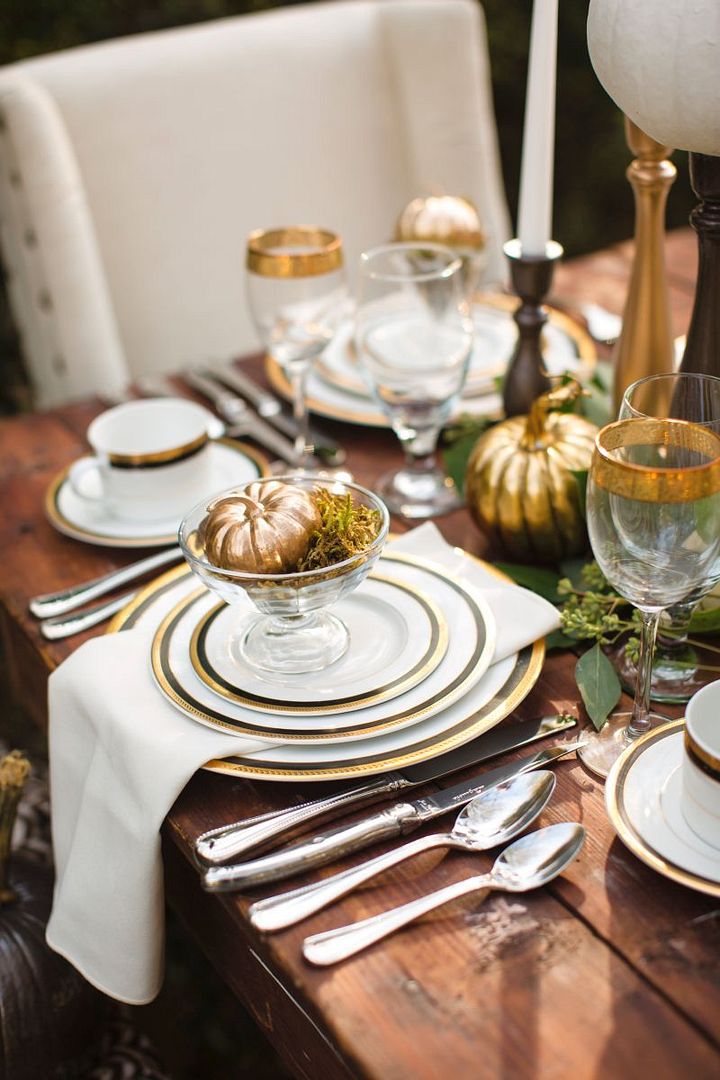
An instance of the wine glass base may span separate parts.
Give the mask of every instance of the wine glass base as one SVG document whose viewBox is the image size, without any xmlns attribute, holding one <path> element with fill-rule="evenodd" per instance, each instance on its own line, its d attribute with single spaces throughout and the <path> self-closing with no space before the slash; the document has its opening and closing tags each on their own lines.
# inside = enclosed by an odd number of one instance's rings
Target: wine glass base
<svg viewBox="0 0 720 1080">
<path fill-rule="evenodd" d="M 718 677 L 718 672 L 702 668 L 702 658 L 692 646 L 671 647 L 666 653 L 659 644 L 655 652 L 652 671 L 650 696 L 652 700 L 667 703 L 685 703 L 701 688 Z M 630 694 L 634 693 L 637 671 L 636 665 L 625 654 L 624 645 L 620 645 L 611 658 L 624 689 Z M 716 666 L 711 658 L 709 664 Z"/>
<path fill-rule="evenodd" d="M 230 655 L 236 660 L 261 672 L 266 680 L 280 679 L 289 674 L 300 674 L 324 669 L 344 655 L 349 646 L 349 633 L 344 623 L 337 616 L 325 611 L 289 617 L 254 616 L 249 622 L 245 621 L 230 641 Z"/>
<path fill-rule="evenodd" d="M 598 777 L 606 778 L 615 762 L 622 753 L 633 741 L 626 733 L 632 718 L 632 713 L 624 712 L 611 715 L 601 730 L 589 735 L 587 743 L 578 749 L 577 755 L 587 769 Z M 653 728 L 669 722 L 669 718 L 656 713 L 649 713 L 647 718 L 650 722 L 650 727 Z"/>
<path fill-rule="evenodd" d="M 442 515 L 462 507 L 464 503 L 452 481 L 440 469 L 424 470 L 414 470 L 408 468 L 389 473 L 381 477 L 376 486 L 377 493 L 383 500 L 391 512 L 409 519 L 424 519 Z"/>
</svg>

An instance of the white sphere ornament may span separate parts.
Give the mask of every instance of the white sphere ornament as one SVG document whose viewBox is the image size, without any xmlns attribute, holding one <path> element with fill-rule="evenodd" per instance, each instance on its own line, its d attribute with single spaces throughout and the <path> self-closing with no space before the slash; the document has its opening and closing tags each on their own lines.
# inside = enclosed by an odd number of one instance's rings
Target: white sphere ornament
<svg viewBox="0 0 720 1080">
<path fill-rule="evenodd" d="M 590 0 L 587 30 L 590 57 L 599 81 L 621 110 L 642 130 L 664 146 L 710 155 L 720 155 L 720 0 Z"/>
</svg>

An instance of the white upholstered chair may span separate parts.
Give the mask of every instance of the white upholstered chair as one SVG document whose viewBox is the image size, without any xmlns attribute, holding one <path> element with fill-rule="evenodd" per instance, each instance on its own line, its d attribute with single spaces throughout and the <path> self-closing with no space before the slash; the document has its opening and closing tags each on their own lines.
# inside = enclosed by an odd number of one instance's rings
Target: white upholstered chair
<svg viewBox="0 0 720 1080">
<path fill-rule="evenodd" d="M 115 393 L 138 374 L 167 371 L 208 357 L 227 358 L 257 347 L 244 300 L 244 239 L 251 228 L 313 222 L 342 233 L 350 271 L 363 248 L 391 237 L 397 215 L 411 197 L 435 190 L 472 197 L 493 235 L 495 267 L 501 266 L 499 249 L 509 230 L 499 163 L 483 16 L 477 0 L 336 0 L 126 38 L 40 57 L 0 69 L 0 223 L 10 300 L 39 407 L 56 404 L 90 392 Z"/>
</svg>

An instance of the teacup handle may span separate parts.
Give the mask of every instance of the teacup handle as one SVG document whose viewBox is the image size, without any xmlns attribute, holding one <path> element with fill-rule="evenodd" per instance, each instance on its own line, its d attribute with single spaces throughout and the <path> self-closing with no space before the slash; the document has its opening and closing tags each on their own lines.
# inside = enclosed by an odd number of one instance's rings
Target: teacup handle
<svg viewBox="0 0 720 1080">
<path fill-rule="evenodd" d="M 74 492 L 79 497 L 90 502 L 101 502 L 104 498 L 101 487 L 96 494 L 91 494 L 81 488 L 81 479 L 90 471 L 98 472 L 100 467 L 100 463 L 96 456 L 88 456 L 80 459 L 73 463 L 70 468 L 68 474 L 68 481 Z"/>
</svg>

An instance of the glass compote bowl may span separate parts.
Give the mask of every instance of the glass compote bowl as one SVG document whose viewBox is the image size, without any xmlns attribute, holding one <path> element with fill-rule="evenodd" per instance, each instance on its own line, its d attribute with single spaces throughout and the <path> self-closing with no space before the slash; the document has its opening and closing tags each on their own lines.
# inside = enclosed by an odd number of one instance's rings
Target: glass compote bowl
<svg viewBox="0 0 720 1080">
<path fill-rule="evenodd" d="M 377 489 L 392 511 L 417 520 L 445 513 L 462 504 L 454 485 L 437 464 L 435 453 L 439 431 L 450 418 L 466 379 L 473 340 L 473 325 L 462 275 L 463 261 L 449 248 L 428 242 L 387 244 L 361 254 L 358 274 L 355 345 L 364 378 L 402 444 L 406 458 L 405 466 L 380 478 Z"/>
<path fill-rule="evenodd" d="M 659 627 L 652 672 L 651 699 L 665 702 L 685 702 L 704 685 L 716 677 L 716 672 L 703 667 L 697 651 L 687 640 L 689 623 L 696 605 L 720 580 L 720 556 L 709 569 L 707 578 L 683 601 L 672 606 L 664 615 Z M 680 372 L 648 376 L 633 383 L 625 390 L 619 412 L 618 419 L 664 417 L 691 421 L 720 435 L 720 378 L 706 374 Z M 613 660 L 625 686 L 633 686 L 638 672 L 622 646 Z"/>
<path fill-rule="evenodd" d="M 311 472 L 306 395 L 306 381 L 311 366 L 330 342 L 347 311 L 348 299 L 341 238 L 335 232 L 313 226 L 294 226 L 257 230 L 248 236 L 246 256 L 248 306 L 262 344 L 281 366 L 292 388 L 293 411 L 297 426 L 294 467 L 297 472 Z"/>
<path fill-rule="evenodd" d="M 587 499 L 587 523 L 592 551 L 604 575 L 616 591 L 639 610 L 642 624 L 638 674 L 632 713 L 615 713 L 578 753 L 585 765 L 599 775 L 606 776 L 616 758 L 629 743 L 665 717 L 653 717 L 649 710 L 650 681 L 654 644 L 662 610 L 683 600 L 704 581 L 720 550 L 720 437 L 702 426 L 671 419 L 632 419 L 614 422 L 599 431 L 588 478 Z"/>
<path fill-rule="evenodd" d="M 231 488 L 199 503 L 187 515 L 180 526 L 179 541 L 184 557 L 193 571 L 209 589 L 231 605 L 238 605 L 239 617 L 229 643 L 230 654 L 260 671 L 264 678 L 322 670 L 345 654 L 349 644 L 349 632 L 342 620 L 327 609 L 355 589 L 369 574 L 383 549 L 388 531 L 389 517 L 387 509 L 377 495 L 356 484 L 337 480 L 289 475 L 277 479 L 310 492 L 319 488 L 340 496 L 351 495 L 354 505 L 367 507 L 379 515 L 379 531 L 371 546 L 351 557 L 326 568 L 292 573 L 250 573 L 222 568 L 211 563 L 197 532 L 210 507 L 221 499 L 246 492 L 250 484 Z"/>
</svg>

